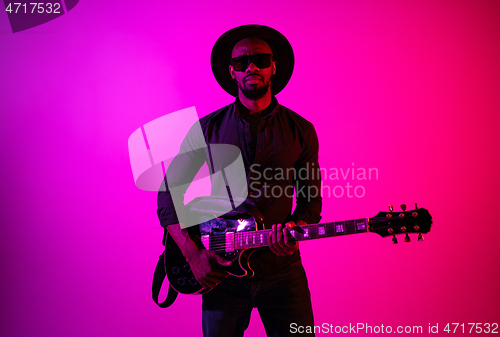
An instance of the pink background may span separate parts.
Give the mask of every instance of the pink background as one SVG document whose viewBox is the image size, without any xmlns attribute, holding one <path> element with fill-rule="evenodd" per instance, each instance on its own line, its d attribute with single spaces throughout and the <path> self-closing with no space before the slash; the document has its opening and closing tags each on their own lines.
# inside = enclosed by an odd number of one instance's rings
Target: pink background
<svg viewBox="0 0 500 337">
<path fill-rule="evenodd" d="M 314 124 L 320 140 L 320 164 L 326 168 L 379 168 L 378 181 L 325 181 L 326 185 L 364 185 L 365 197 L 324 197 L 323 220 L 330 221 L 373 216 L 389 204 L 415 203 L 430 210 L 435 222 L 425 241 L 393 244 L 391 240 L 368 234 L 303 243 L 301 249 L 310 284 L 316 323 L 390 325 L 438 325 L 441 331 L 446 323 L 500 323 L 500 228 L 498 219 L 500 98 L 500 3 L 496 1 L 317 1 L 309 5 L 304 1 L 81 1 L 71 12 L 49 23 L 13 35 L 6 14 L 0 14 L 0 139 L 2 188 L 0 210 L 1 326 L 2 336 L 201 336 L 201 297 L 181 295 L 171 309 L 160 310 L 151 300 L 150 289 L 153 270 L 161 250 L 161 230 L 156 215 L 156 194 L 135 188 L 128 157 L 127 138 L 138 127 L 170 112 L 195 105 L 201 117 L 233 101 L 217 84 L 209 68 L 212 44 L 225 31 L 241 24 L 266 24 L 283 32 L 294 48 L 297 63 L 289 85 L 276 98 Z M 255 310 L 246 336 L 261 336 L 264 330 Z"/>
</svg>

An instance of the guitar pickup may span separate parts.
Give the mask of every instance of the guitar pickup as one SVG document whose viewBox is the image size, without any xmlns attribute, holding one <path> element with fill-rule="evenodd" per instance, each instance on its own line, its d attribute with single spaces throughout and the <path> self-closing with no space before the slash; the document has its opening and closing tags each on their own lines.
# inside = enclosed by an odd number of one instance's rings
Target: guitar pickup
<svg viewBox="0 0 500 337">
<path fill-rule="evenodd" d="M 233 252 L 235 251 L 234 232 L 230 231 L 228 232 L 226 232 L 225 239 L 225 252 Z"/>
</svg>

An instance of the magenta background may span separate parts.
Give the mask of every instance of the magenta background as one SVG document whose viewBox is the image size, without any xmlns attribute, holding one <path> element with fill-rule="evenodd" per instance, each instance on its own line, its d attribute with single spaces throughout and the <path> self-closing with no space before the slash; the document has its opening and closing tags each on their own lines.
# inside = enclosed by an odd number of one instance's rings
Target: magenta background
<svg viewBox="0 0 500 337">
<path fill-rule="evenodd" d="M 159 310 L 150 298 L 151 275 L 161 250 L 161 230 L 156 215 L 156 194 L 135 188 L 127 152 L 127 138 L 138 127 L 162 115 L 194 105 L 201 117 L 233 101 L 217 84 L 211 72 L 209 56 L 214 42 L 227 29 L 247 23 L 267 24 L 281 31 L 293 45 L 297 62 L 290 83 L 278 97 L 279 102 L 301 114 L 315 125 L 320 141 L 320 164 L 325 168 L 377 167 L 380 179 L 363 183 L 367 194 L 362 198 L 324 198 L 323 219 L 330 221 L 375 215 L 389 204 L 416 203 L 431 210 L 435 224 L 425 241 L 392 245 L 390 240 L 370 234 L 303 243 L 301 249 L 310 284 L 316 324 L 422 325 L 426 332 L 428 324 L 500 322 L 500 256 L 498 223 L 500 88 L 500 3 L 496 1 L 317 1 L 311 4 L 301 1 L 206 2 L 156 1 L 81 1 L 72 11 L 58 19 L 24 32 L 12 34 L 5 14 L 0 14 L 0 136 L 2 189 L 0 206 L 1 332 L 2 336 L 201 336 L 201 297 L 181 295 L 171 309 Z M 262 336 L 263 328 L 255 310 L 246 336 Z"/>
</svg>

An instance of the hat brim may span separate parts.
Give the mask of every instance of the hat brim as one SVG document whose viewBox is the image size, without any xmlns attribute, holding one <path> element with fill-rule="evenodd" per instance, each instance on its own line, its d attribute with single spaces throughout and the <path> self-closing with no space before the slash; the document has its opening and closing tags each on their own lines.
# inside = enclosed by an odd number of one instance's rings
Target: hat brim
<svg viewBox="0 0 500 337">
<path fill-rule="evenodd" d="M 252 37 L 258 38 L 267 42 L 271 47 L 273 51 L 273 57 L 276 62 L 276 73 L 273 77 L 271 88 L 272 95 L 279 93 L 287 84 L 291 77 L 294 66 L 294 57 L 293 50 L 289 42 L 281 33 L 274 29 L 263 25 L 244 25 L 232 29 L 223 34 L 216 42 L 213 48 L 211 56 L 211 64 L 213 73 L 217 81 L 222 88 L 232 96 L 238 96 L 238 89 L 237 85 L 229 73 L 229 65 L 231 53 L 234 46 L 237 42 L 245 38 Z"/>
</svg>

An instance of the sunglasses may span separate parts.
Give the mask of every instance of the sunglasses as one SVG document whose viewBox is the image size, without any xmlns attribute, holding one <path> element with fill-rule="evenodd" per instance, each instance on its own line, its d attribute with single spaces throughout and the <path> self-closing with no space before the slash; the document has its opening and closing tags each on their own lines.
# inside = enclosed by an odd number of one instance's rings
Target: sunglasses
<svg viewBox="0 0 500 337">
<path fill-rule="evenodd" d="M 271 66 L 272 56 L 271 54 L 254 54 L 252 55 L 246 55 L 233 58 L 230 59 L 230 63 L 235 71 L 245 71 L 252 62 L 257 68 L 262 69 L 267 68 Z"/>
</svg>

